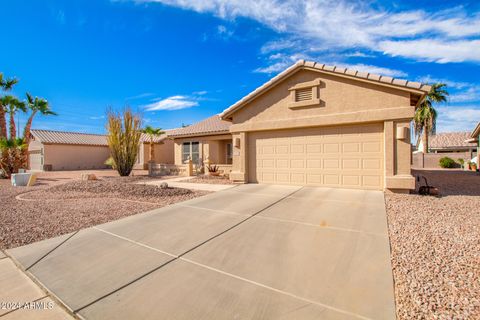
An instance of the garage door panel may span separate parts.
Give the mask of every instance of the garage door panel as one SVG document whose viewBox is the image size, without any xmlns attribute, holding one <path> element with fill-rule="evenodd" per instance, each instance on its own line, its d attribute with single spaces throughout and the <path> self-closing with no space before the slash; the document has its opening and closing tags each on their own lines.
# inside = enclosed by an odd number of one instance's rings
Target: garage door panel
<svg viewBox="0 0 480 320">
<path fill-rule="evenodd" d="M 288 130 L 253 133 L 249 136 L 250 159 L 249 164 L 257 167 L 249 168 L 250 175 L 249 180 L 254 182 L 341 187 L 355 188 L 382 189 L 383 185 L 383 124 L 370 124 L 372 125 L 317 128 L 311 128 L 299 130 Z"/>
</svg>

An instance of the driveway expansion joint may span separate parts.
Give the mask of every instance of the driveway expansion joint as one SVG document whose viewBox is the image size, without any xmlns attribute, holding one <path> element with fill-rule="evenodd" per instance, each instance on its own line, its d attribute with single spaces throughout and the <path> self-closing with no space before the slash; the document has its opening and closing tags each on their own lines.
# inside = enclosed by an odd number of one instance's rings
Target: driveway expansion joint
<svg viewBox="0 0 480 320">
<path fill-rule="evenodd" d="M 49 255 L 49 254 L 53 252 L 69 240 L 79 232 L 81 230 L 78 230 L 64 240 L 52 249 L 50 250 L 36 261 L 31 265 L 25 269 L 27 271 Z"/>
</svg>

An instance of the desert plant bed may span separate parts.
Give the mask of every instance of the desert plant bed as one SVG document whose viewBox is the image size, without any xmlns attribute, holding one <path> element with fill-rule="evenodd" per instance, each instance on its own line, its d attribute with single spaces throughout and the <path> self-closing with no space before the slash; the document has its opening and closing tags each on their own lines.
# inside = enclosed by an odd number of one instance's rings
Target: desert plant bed
<svg viewBox="0 0 480 320">
<path fill-rule="evenodd" d="M 198 183 L 215 184 L 233 184 L 234 182 L 230 181 L 228 177 L 224 176 L 201 175 L 200 175 L 199 175 L 187 180 L 183 180 L 182 182 Z"/>
<path fill-rule="evenodd" d="M 0 213 L 0 249 L 6 249 L 24 245 L 78 230 L 84 228 L 129 216 L 200 196 L 209 192 L 207 192 L 176 188 L 167 188 L 163 189 L 157 186 L 137 184 L 147 177 L 106 177 L 100 180 L 88 181 L 72 180 L 59 184 L 40 184 L 35 187 L 12 187 L 7 180 L 2 180 L 0 187 L 0 199 L 2 206 Z"/>
<path fill-rule="evenodd" d="M 480 319 L 480 187 L 480 176 L 472 172 L 435 170 L 419 170 L 412 173 L 427 177 L 429 184 L 439 188 L 441 196 L 437 197 L 416 195 L 386 194 L 386 203 L 392 255 L 392 265 L 394 277 L 397 313 L 398 319 Z"/>
</svg>

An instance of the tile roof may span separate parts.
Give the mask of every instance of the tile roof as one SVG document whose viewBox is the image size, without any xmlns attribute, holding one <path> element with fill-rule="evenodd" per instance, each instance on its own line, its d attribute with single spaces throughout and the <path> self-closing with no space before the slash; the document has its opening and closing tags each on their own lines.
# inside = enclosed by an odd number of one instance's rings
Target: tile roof
<svg viewBox="0 0 480 320">
<path fill-rule="evenodd" d="M 437 149 L 461 147 L 475 147 L 475 143 L 464 142 L 469 139 L 471 134 L 470 132 L 449 132 L 447 133 L 438 133 L 429 137 L 429 148 L 433 149 Z"/>
<path fill-rule="evenodd" d="M 241 107 L 246 103 L 253 99 L 256 96 L 298 69 L 305 68 L 317 69 L 321 71 L 350 77 L 362 79 L 378 83 L 379 84 L 401 87 L 425 93 L 431 90 L 431 86 L 416 82 L 393 78 L 391 77 L 385 76 L 334 66 L 330 66 L 311 61 L 300 60 L 271 79 L 234 104 L 223 111 L 220 115 L 223 119 L 235 110 Z"/>
<path fill-rule="evenodd" d="M 222 120 L 218 114 L 213 116 L 196 123 L 186 127 L 172 130 L 168 132 L 168 136 L 171 137 L 187 136 L 206 135 L 228 133 L 230 127 L 232 123 L 228 121 Z"/>
<path fill-rule="evenodd" d="M 65 144 L 80 145 L 103 146 L 107 146 L 107 142 L 106 135 L 97 134 L 93 134 L 74 132 L 69 132 L 48 130 L 44 130 L 32 129 L 31 134 L 39 141 L 43 143 L 52 144 Z M 154 142 L 158 143 L 162 141 L 166 138 L 167 134 L 164 134 L 159 136 L 155 136 Z M 143 132 L 140 140 L 143 142 L 149 142 L 150 140 L 149 136 Z M 170 130 L 166 130 L 167 133 Z"/>
</svg>

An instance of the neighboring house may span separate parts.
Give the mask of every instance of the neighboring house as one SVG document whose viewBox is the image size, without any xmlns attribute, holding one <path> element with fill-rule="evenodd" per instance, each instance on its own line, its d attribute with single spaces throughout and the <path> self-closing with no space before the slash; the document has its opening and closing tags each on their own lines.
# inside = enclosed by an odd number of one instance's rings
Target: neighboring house
<svg viewBox="0 0 480 320">
<path fill-rule="evenodd" d="M 228 155 L 232 154 L 232 169 L 230 177 L 233 181 L 369 189 L 405 192 L 415 187 L 415 181 L 411 174 L 410 122 L 418 105 L 431 87 L 419 83 L 340 68 L 301 60 L 284 71 L 224 111 L 219 118 L 215 116 L 171 134 L 175 142 L 175 164 L 180 163 L 189 157 L 200 163 L 204 157 L 215 159 L 210 146 L 212 142 L 225 145 L 232 143 L 232 151 L 218 153 L 218 162 L 229 161 Z M 208 151 L 203 147 L 208 144 Z"/>
<path fill-rule="evenodd" d="M 37 130 L 35 129 L 31 131 L 32 139 L 29 146 L 29 154 L 30 168 L 33 170 L 68 170 L 91 169 L 99 169 L 106 168 L 105 161 L 109 158 L 110 154 L 105 135 L 91 134 L 72 132 L 66 132 L 46 130 Z M 166 134 L 155 137 L 155 161 L 165 163 L 173 163 L 173 142 L 166 138 Z M 136 169 L 145 169 L 148 163 L 149 151 L 149 136 L 143 133 L 141 139 L 142 142 L 137 159 Z"/>
<path fill-rule="evenodd" d="M 476 157 L 477 155 L 476 161 L 477 159 L 476 163 L 478 164 L 478 160 L 480 153 L 480 121 L 475 128 L 470 134 L 469 138 L 466 142 L 475 144 L 476 146 Z"/>
<path fill-rule="evenodd" d="M 438 133 L 434 135 L 430 135 L 428 143 L 429 147 L 429 152 L 434 153 L 469 153 L 471 156 L 475 152 L 477 147 L 475 143 L 467 142 L 471 134 L 470 132 L 450 132 L 446 133 Z M 417 141 L 417 152 L 426 152 L 421 137 Z"/>
<path fill-rule="evenodd" d="M 184 164 L 188 159 L 192 159 L 193 163 L 200 166 L 208 159 L 213 164 L 221 165 L 221 170 L 228 173 L 231 169 L 232 159 L 232 136 L 229 131 L 231 122 L 220 119 L 219 115 L 215 115 L 211 117 L 186 127 L 172 130 L 168 132 L 168 137 L 174 140 L 175 158 L 174 164 L 179 165 Z"/>
</svg>

